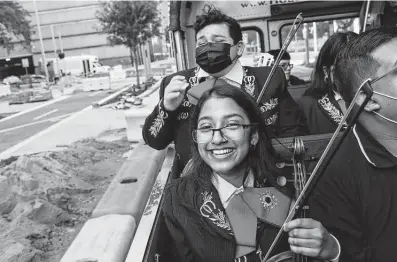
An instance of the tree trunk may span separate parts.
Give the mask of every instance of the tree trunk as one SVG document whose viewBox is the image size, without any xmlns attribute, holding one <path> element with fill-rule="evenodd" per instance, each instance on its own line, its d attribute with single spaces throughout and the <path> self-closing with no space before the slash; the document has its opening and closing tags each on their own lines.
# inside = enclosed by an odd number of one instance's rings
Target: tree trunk
<svg viewBox="0 0 397 262">
<path fill-rule="evenodd" d="M 133 67 L 135 63 L 134 61 L 134 57 L 133 52 L 131 47 L 129 48 L 130 54 L 130 58 L 131 66 Z"/>
<path fill-rule="evenodd" d="M 142 46 L 139 44 L 138 47 L 139 65 L 142 65 L 144 63 L 143 60 Z"/>
<path fill-rule="evenodd" d="M 132 47 L 129 47 L 130 55 L 131 66 L 137 65 L 136 64 L 135 59 L 133 54 Z M 135 89 L 132 85 L 131 90 L 134 94 Z"/>
<path fill-rule="evenodd" d="M 136 48 L 134 48 L 133 51 L 134 55 L 134 59 L 135 67 L 137 75 L 137 84 L 138 88 L 140 87 L 139 74 L 138 64 L 138 60 Z"/>
</svg>

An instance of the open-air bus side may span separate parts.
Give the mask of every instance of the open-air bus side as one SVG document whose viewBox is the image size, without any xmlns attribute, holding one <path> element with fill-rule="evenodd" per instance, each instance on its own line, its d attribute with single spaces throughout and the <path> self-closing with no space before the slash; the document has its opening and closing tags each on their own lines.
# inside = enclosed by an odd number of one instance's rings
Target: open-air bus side
<svg viewBox="0 0 397 262">
<path fill-rule="evenodd" d="M 267 50 L 280 48 L 285 37 L 283 29 L 292 23 L 297 13 L 303 12 L 306 24 L 318 21 L 330 21 L 345 19 L 356 19 L 356 31 L 360 30 L 358 22 L 363 2 L 325 2 L 320 3 L 303 1 L 271 5 L 267 2 L 248 3 L 240 2 L 200 2 L 182 3 L 179 8 L 187 10 L 179 18 L 185 18 L 185 21 L 180 21 L 180 28 L 183 32 L 174 32 L 175 50 L 178 62 L 178 71 L 195 66 L 195 35 L 193 27 L 195 19 L 206 3 L 212 4 L 226 13 L 236 18 L 242 26 L 243 33 L 249 34 L 253 31 L 256 38 L 256 53 L 262 53 Z M 161 199 L 157 209 L 157 214 L 147 219 L 154 222 L 149 235 L 141 234 L 144 230 L 146 234 L 150 231 L 143 223 L 138 226 L 137 231 L 126 261 L 177 261 L 169 244 L 171 240 L 166 229 L 161 212 Z M 325 135 L 318 135 L 303 137 L 305 145 L 308 149 L 307 158 L 309 173 L 314 166 L 330 138 L 331 134 Z M 293 168 L 288 166 L 291 162 L 292 152 L 287 149 L 292 143 L 292 137 L 272 142 L 280 159 L 280 167 L 285 169 L 287 181 L 292 179 Z M 297 88 L 291 92 L 296 100 L 302 95 L 305 87 Z M 245 64 L 253 63 L 255 52 L 249 53 L 244 56 Z M 146 219 L 145 213 L 140 223 Z M 141 249 L 146 245 L 145 252 Z M 328 6 L 320 8 L 324 4 Z"/>
<path fill-rule="evenodd" d="M 92 217 L 96 219 L 112 216 L 121 216 L 129 221 L 123 222 L 122 218 L 117 232 L 98 234 L 95 239 L 87 240 L 91 228 L 83 229 L 70 248 L 61 262 L 72 262 L 73 254 L 85 248 L 85 254 L 91 254 L 101 262 L 116 262 L 120 261 L 132 262 L 147 261 L 151 262 L 168 261 L 178 261 L 173 255 L 171 240 L 166 230 L 161 212 L 163 190 L 169 181 L 175 178 L 170 175 L 175 152 L 171 144 L 166 150 L 158 151 L 150 148 L 142 142 L 122 168 L 125 177 L 120 177 L 112 183 L 94 211 Z M 243 58 L 243 64 L 253 63 L 254 56 L 267 50 L 280 48 L 292 22 L 298 13 L 302 12 L 305 19 L 302 29 L 317 31 L 316 26 L 339 28 L 358 31 L 362 28 L 367 5 L 361 1 L 331 1 L 327 2 L 287 0 L 277 1 L 230 1 L 211 2 L 207 1 L 171 1 L 170 6 L 170 26 L 172 43 L 178 70 L 190 68 L 195 66 L 195 37 L 193 26 L 196 17 L 206 3 L 212 4 L 239 21 L 246 39 L 247 52 Z M 305 160 L 309 174 L 314 167 L 332 134 L 302 136 L 307 151 Z M 293 60 L 302 60 L 308 64 L 314 61 L 321 46 L 318 45 L 320 36 L 316 36 L 316 45 L 309 39 L 306 31 L 306 38 L 303 42 L 303 49 L 311 49 L 302 51 L 302 41 L 292 42 L 289 48 Z M 271 141 L 279 158 L 279 168 L 284 169 L 287 181 L 292 178 L 291 157 L 292 153 L 289 149 L 292 143 L 293 137 Z M 381 26 L 379 16 L 381 9 L 375 7 L 381 2 L 374 2 L 368 13 L 374 19 L 369 19 L 369 26 Z M 295 99 L 299 99 L 307 86 L 288 89 Z M 111 242 L 122 241 L 113 244 L 105 239 L 110 236 L 114 236 Z M 95 244 L 83 244 L 85 240 L 95 242 Z M 132 176 L 136 178 L 135 182 L 130 182 Z M 96 256 L 94 252 L 101 253 Z M 101 259 L 100 254 L 106 258 Z M 95 227 L 104 226 L 99 224 Z M 104 241 L 107 246 L 103 246 Z M 80 235 L 84 236 L 78 239 Z"/>
</svg>

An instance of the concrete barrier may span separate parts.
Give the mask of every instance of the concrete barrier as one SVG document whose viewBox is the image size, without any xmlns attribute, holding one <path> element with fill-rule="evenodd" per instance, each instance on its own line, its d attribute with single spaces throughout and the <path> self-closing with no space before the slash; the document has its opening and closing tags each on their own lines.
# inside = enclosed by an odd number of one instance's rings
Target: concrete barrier
<svg viewBox="0 0 397 262">
<path fill-rule="evenodd" d="M 0 83 L 0 97 L 4 97 L 10 95 L 11 93 L 11 89 L 9 85 L 5 85 Z"/>
<path fill-rule="evenodd" d="M 110 89 L 110 80 L 108 77 L 105 77 L 101 78 L 90 78 L 82 79 L 83 90 L 86 91 L 91 91 L 106 90 Z"/>
<path fill-rule="evenodd" d="M 9 104 L 9 101 L 7 100 L 0 100 L 0 114 L 6 114 L 11 112 L 11 108 Z"/>
<path fill-rule="evenodd" d="M 109 71 L 109 75 L 110 79 L 114 80 L 115 79 L 125 79 L 127 75 L 125 71 L 121 69 L 122 70 L 118 69 L 120 70 L 113 70 Z"/>
<path fill-rule="evenodd" d="M 136 224 L 134 218 L 128 215 L 109 215 L 91 219 L 86 222 L 81 230 L 61 260 L 61 262 L 80 262 L 84 261 L 111 262 L 124 262 L 131 242 L 134 235 L 130 233 L 135 231 Z"/>
<path fill-rule="evenodd" d="M 157 151 L 142 143 L 141 141 L 133 151 L 130 157 L 125 162 L 117 174 L 100 200 L 97 206 L 93 212 L 91 217 L 98 217 L 111 214 L 130 215 L 136 219 L 134 220 L 138 223 L 150 194 L 152 188 L 163 163 L 166 154 L 166 150 Z"/>
<path fill-rule="evenodd" d="M 158 175 L 153 187 L 149 198 L 146 205 L 145 210 L 142 216 L 135 234 L 127 257 L 125 262 L 138 262 L 143 261 L 144 255 L 150 240 L 150 236 L 153 228 L 155 224 L 155 220 L 157 212 L 161 210 L 160 202 L 163 196 L 163 192 L 169 177 L 175 154 L 175 150 L 170 146 L 167 151 L 167 156 Z"/>
<path fill-rule="evenodd" d="M 140 108 L 135 108 L 133 107 L 129 109 L 124 111 L 124 115 L 126 120 L 127 130 L 127 137 L 128 141 L 133 142 L 138 141 L 142 139 L 142 127 L 144 123 L 147 116 L 152 112 L 153 108 L 149 108 L 148 106 L 144 106 Z"/>
<path fill-rule="evenodd" d="M 155 76 L 164 76 L 166 72 L 166 68 L 162 68 L 164 67 L 160 68 L 152 68 L 152 75 Z"/>
</svg>

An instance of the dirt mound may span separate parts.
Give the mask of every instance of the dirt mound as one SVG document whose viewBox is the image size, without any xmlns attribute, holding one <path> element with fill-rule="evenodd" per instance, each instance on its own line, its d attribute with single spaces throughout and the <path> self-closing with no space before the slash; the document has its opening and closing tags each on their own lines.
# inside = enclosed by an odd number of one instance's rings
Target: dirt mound
<svg viewBox="0 0 397 262">
<path fill-rule="evenodd" d="M 62 256 L 92 212 L 98 201 L 103 194 L 111 180 L 123 163 L 123 154 L 131 149 L 126 137 L 117 141 L 109 142 L 90 139 L 77 142 L 66 149 L 58 152 L 48 152 L 18 157 L 14 157 L 0 162 L 0 240 L 0 262 L 55 262 L 60 260 Z"/>
</svg>

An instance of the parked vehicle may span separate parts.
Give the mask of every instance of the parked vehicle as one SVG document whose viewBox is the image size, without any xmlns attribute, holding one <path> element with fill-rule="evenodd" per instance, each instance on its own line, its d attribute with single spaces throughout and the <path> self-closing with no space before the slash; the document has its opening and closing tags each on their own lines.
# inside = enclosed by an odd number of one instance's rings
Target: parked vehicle
<svg viewBox="0 0 397 262">
<path fill-rule="evenodd" d="M 110 66 L 103 66 L 99 61 L 98 57 L 94 55 L 80 55 L 78 56 L 67 56 L 62 59 L 56 58 L 51 58 L 47 59 L 47 63 L 51 63 L 53 65 L 55 76 L 58 77 L 63 75 L 84 76 L 88 76 L 92 74 L 103 73 L 108 73 Z"/>
</svg>

